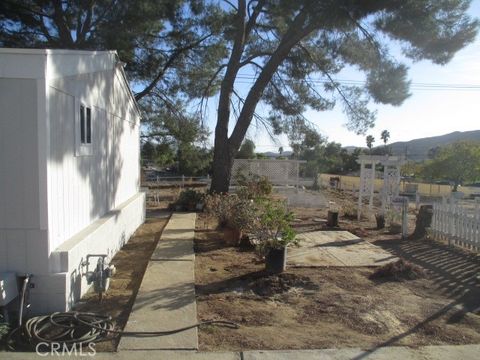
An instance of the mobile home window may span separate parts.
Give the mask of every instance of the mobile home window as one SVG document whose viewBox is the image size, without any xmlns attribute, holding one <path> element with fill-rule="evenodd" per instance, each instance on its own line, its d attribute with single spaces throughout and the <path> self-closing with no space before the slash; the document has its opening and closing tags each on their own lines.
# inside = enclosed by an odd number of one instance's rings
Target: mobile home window
<svg viewBox="0 0 480 360">
<path fill-rule="evenodd" d="M 91 144 L 92 140 L 92 133 L 91 135 L 92 130 L 91 121 L 92 121 L 91 116 L 91 108 L 81 105 L 80 108 L 80 143 L 83 144 Z"/>
</svg>

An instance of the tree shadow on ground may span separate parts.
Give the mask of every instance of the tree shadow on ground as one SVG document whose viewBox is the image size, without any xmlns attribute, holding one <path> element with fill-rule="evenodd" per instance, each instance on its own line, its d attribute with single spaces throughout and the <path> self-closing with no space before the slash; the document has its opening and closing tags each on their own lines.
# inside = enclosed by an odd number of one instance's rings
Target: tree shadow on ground
<svg viewBox="0 0 480 360">
<path fill-rule="evenodd" d="M 421 266 L 429 272 L 432 283 L 436 285 L 435 290 L 454 300 L 405 332 L 401 333 L 353 358 L 355 360 L 359 360 L 369 357 L 380 348 L 394 345 L 403 338 L 415 333 L 429 323 L 447 315 L 446 323 L 455 323 L 461 321 L 468 312 L 480 313 L 480 283 L 479 278 L 480 258 L 478 254 L 471 253 L 436 242 L 422 239 L 423 240 L 376 240 L 375 245 L 379 246 L 397 256 Z"/>
<path fill-rule="evenodd" d="M 225 243 L 223 239 L 223 232 L 219 230 L 210 230 L 200 231 L 196 230 L 195 232 L 196 234 L 194 244 L 194 252 L 200 254 L 222 249 L 228 247 Z M 196 235 L 201 233 L 203 238 L 201 239 Z"/>
<path fill-rule="evenodd" d="M 215 294 L 219 294 L 229 292 L 236 289 L 242 289 L 247 286 L 249 282 L 265 277 L 269 275 L 265 270 L 261 270 L 237 276 L 206 284 L 197 284 L 195 287 L 196 292 L 198 295 Z"/>
<path fill-rule="evenodd" d="M 136 311 L 145 307 L 151 310 L 153 315 L 155 310 L 171 310 L 169 311 L 180 309 L 190 305 L 195 302 L 194 284 L 189 282 L 186 282 L 178 284 L 148 291 L 144 291 L 136 296 L 135 302 L 131 311 Z"/>
<path fill-rule="evenodd" d="M 395 336 L 380 344 L 370 349 L 365 350 L 363 353 L 351 359 L 354 360 L 360 360 L 366 358 L 368 358 L 379 349 L 383 347 L 392 346 L 396 345 L 397 342 L 406 337 L 415 333 L 420 330 L 424 327 L 429 323 L 438 319 L 450 312 L 452 309 L 456 309 L 463 304 L 466 300 L 464 296 L 463 296 L 453 301 L 442 308 L 425 319 L 408 330 L 400 334 Z M 458 310 L 454 315 L 450 316 L 450 320 L 455 317 L 458 322 L 460 317 L 465 314 L 464 310 Z"/>
<path fill-rule="evenodd" d="M 419 265 L 429 272 L 430 276 L 438 291 L 445 296 L 458 300 L 463 300 L 460 304 L 468 311 L 478 311 L 480 294 L 480 284 L 478 279 L 480 264 L 480 256 L 474 253 L 470 253 L 457 248 L 453 248 L 443 244 L 434 241 L 424 240 L 380 240 L 375 242 L 375 245 L 379 246 L 395 255 L 418 265 Z"/>
</svg>

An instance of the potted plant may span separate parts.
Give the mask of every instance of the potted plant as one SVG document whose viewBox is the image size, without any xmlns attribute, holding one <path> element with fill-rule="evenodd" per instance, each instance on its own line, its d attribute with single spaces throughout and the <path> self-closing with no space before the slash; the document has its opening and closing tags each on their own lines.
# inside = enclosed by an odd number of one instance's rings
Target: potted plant
<svg viewBox="0 0 480 360">
<path fill-rule="evenodd" d="M 265 257 L 265 267 L 268 272 L 273 273 L 282 273 L 286 268 L 287 246 L 297 242 L 295 238 L 296 234 L 290 225 L 294 218 L 293 213 L 288 211 L 286 207 L 282 202 L 273 200 L 262 200 L 259 207 L 257 215 L 257 220 L 252 231 L 256 240 L 257 248 Z"/>
</svg>

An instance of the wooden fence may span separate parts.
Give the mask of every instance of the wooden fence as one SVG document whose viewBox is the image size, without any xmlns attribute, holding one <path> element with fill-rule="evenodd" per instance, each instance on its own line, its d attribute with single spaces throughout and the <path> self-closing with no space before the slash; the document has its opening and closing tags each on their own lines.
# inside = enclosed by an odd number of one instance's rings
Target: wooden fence
<svg viewBox="0 0 480 360">
<path fill-rule="evenodd" d="M 477 251 L 480 251 L 480 201 L 476 202 L 474 207 L 469 208 L 460 205 L 452 199 L 447 202 L 444 198 L 444 202 L 433 204 L 433 216 L 431 229 L 432 235 L 435 239 L 448 241 L 449 244 L 456 245 Z"/>
<path fill-rule="evenodd" d="M 400 181 L 400 193 L 408 193 L 411 186 L 415 186 L 421 196 L 450 196 L 452 188 L 450 185 L 445 185 L 429 183 L 423 183 Z M 338 185 L 340 189 L 358 191 L 360 183 L 360 178 L 353 176 L 346 176 L 327 174 L 318 174 L 318 181 L 322 184 L 328 186 L 330 177 L 338 177 L 340 181 Z M 463 192 L 466 197 L 473 193 L 480 192 L 480 189 L 476 188 L 460 187 L 459 191 Z M 383 186 L 383 179 L 379 178 L 375 179 L 374 190 L 376 192 L 380 192 Z"/>
</svg>

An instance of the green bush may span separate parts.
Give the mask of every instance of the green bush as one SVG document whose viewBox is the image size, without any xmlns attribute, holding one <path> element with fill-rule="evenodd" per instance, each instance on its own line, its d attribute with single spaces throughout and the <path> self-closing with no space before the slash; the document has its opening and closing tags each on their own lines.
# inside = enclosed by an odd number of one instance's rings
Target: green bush
<svg viewBox="0 0 480 360">
<path fill-rule="evenodd" d="M 190 204 L 196 204 L 204 201 L 205 196 L 206 195 L 202 193 L 192 189 L 186 189 L 188 190 L 184 190 L 180 193 L 177 201 L 176 204 L 182 206 L 182 207 L 186 207 Z"/>
<path fill-rule="evenodd" d="M 258 202 L 257 215 L 257 220 L 252 228 L 252 232 L 257 243 L 257 249 L 260 253 L 265 254 L 271 249 L 281 249 L 291 244 L 296 244 L 296 233 L 290 225 L 294 218 L 293 213 L 289 211 L 283 202 L 276 200 L 271 200 L 267 199 Z"/>
<path fill-rule="evenodd" d="M 240 187 L 237 189 L 237 193 L 240 198 L 252 200 L 252 199 L 268 197 L 272 192 L 273 187 L 271 183 L 267 178 L 263 176 L 253 175 L 246 176 L 240 173 L 237 177 L 237 181 Z"/>
<path fill-rule="evenodd" d="M 257 208 L 256 203 L 252 200 L 248 200 L 237 197 L 237 201 L 234 202 L 231 211 L 229 218 L 227 221 L 228 225 L 236 229 L 243 231 L 250 231 L 255 223 L 257 216 Z"/>
</svg>

